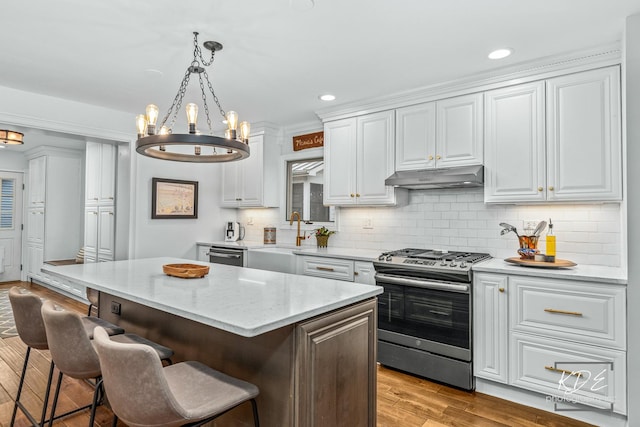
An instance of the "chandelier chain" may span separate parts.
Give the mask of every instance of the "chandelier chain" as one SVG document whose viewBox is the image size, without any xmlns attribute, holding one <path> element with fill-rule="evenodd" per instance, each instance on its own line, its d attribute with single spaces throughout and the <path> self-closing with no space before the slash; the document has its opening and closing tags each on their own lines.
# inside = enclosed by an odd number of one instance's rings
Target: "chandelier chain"
<svg viewBox="0 0 640 427">
<path fill-rule="evenodd" d="M 205 61 L 202 55 L 202 51 L 198 44 L 197 39 L 198 33 L 194 31 L 194 60 L 199 57 L 201 61 L 203 66 L 206 67 L 212 65 L 214 61 L 215 54 L 215 50 L 211 50 L 211 57 L 209 61 Z"/>
<path fill-rule="evenodd" d="M 191 73 L 188 68 L 182 80 L 178 91 L 170 107 L 167 111 L 161 123 L 161 126 L 164 126 L 171 115 L 173 113 L 171 120 L 171 124 L 169 125 L 169 129 L 173 129 L 177 116 L 179 110 L 182 103 L 183 98 L 186 92 Z"/>
<path fill-rule="evenodd" d="M 213 131 L 210 118 L 209 110 L 206 98 L 206 94 L 202 77 L 202 73 L 198 75 L 199 79 L 199 83 L 200 85 L 203 104 L 208 127 L 210 134 L 213 134 Z"/>
<path fill-rule="evenodd" d="M 222 117 L 226 119 L 226 114 L 219 101 L 217 95 L 216 95 L 205 68 L 203 72 L 206 81 L 208 85 L 208 87 L 217 106 Z M 204 90 L 203 93 L 204 95 Z"/>
</svg>

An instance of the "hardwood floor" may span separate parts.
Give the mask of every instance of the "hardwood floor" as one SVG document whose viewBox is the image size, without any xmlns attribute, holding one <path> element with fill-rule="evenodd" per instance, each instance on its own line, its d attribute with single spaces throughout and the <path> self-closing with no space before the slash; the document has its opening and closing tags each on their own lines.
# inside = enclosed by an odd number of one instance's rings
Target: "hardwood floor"
<svg viewBox="0 0 640 427">
<path fill-rule="evenodd" d="M 378 371 L 378 427 L 488 426 L 531 427 L 537 426 L 556 427 L 587 427 L 589 424 L 517 404 L 476 392 L 469 393 L 379 366 Z M 0 339 L 0 426 L 9 426 L 13 405 L 26 348 L 19 337 Z M 23 401 L 32 414 L 38 414 L 42 403 L 50 359 L 48 351 L 37 351 L 33 350 L 23 395 Z M 65 378 L 58 406 L 60 411 L 66 411 L 90 403 L 92 388 L 84 382 Z M 87 306 L 37 285 L 30 288 L 44 298 L 50 299 L 70 310 L 75 310 L 82 314 L 86 314 Z M 87 427 L 89 420 L 88 410 L 55 422 L 55 426 Z M 98 407 L 96 424 L 101 427 L 111 426 L 112 413 L 106 406 Z M 19 410 L 16 427 L 26 427 L 31 424 Z M 8 288 L 16 284 L 0 284 L 0 288 Z M 29 287 L 28 283 L 22 281 L 21 286 Z"/>
</svg>

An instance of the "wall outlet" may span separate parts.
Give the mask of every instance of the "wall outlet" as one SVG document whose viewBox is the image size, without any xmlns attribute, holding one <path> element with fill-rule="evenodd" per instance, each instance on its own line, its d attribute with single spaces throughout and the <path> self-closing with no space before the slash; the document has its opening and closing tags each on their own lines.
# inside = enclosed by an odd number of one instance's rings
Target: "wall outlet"
<svg viewBox="0 0 640 427">
<path fill-rule="evenodd" d="M 372 218 L 365 218 L 363 222 L 363 229 L 373 229 L 373 227 Z"/>
<path fill-rule="evenodd" d="M 117 302 L 113 301 L 111 303 L 111 313 L 118 315 L 122 314 L 121 313 L 121 304 Z"/>
<path fill-rule="evenodd" d="M 532 232 L 537 226 L 540 221 L 532 220 L 527 220 L 523 221 L 523 230 L 530 231 Z"/>
<path fill-rule="evenodd" d="M 252 225 L 254 224 L 254 220 L 253 217 L 248 217 L 247 220 L 247 225 Z"/>
</svg>

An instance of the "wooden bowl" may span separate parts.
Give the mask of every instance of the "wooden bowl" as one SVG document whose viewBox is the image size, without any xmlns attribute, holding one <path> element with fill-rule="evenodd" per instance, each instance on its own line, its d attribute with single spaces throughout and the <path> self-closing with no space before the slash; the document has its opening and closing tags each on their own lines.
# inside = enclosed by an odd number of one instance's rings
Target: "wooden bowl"
<svg viewBox="0 0 640 427">
<path fill-rule="evenodd" d="M 201 278 L 208 274 L 209 270 L 209 266 L 198 265 L 194 264 L 167 264 L 163 266 L 163 272 L 170 276 L 182 278 Z"/>
</svg>

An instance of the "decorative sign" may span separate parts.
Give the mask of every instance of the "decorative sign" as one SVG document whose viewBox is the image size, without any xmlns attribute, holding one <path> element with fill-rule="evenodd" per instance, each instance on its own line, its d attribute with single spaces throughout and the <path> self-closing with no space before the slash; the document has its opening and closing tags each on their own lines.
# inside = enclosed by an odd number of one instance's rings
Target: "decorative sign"
<svg viewBox="0 0 640 427">
<path fill-rule="evenodd" d="M 293 137 L 293 150 L 297 151 L 310 148 L 322 147 L 324 140 L 324 131 L 319 131 L 321 132 L 317 132 Z"/>
</svg>

